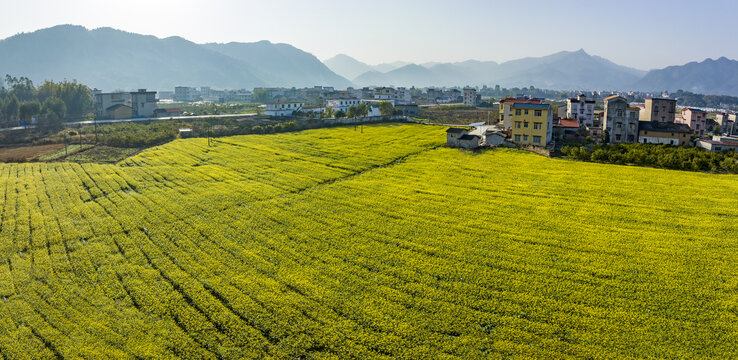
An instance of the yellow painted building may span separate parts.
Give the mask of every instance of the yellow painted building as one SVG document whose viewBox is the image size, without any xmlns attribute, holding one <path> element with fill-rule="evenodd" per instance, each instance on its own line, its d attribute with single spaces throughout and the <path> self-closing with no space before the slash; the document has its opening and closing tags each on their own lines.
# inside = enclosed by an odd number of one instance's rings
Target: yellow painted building
<svg viewBox="0 0 738 360">
<path fill-rule="evenodd" d="M 517 144 L 524 145 L 546 146 L 552 141 L 553 114 L 549 104 L 512 103 L 507 114 L 509 119 L 505 125 L 509 124 L 509 129 L 511 136 L 511 140 Z"/>
</svg>

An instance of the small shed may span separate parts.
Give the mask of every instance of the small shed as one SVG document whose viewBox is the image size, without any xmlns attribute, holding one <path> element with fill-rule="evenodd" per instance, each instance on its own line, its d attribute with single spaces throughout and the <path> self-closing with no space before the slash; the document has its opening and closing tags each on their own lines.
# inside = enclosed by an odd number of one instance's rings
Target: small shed
<svg viewBox="0 0 738 360">
<path fill-rule="evenodd" d="M 191 128 L 180 128 L 179 131 L 180 138 L 187 138 L 191 137 L 193 132 Z"/>
<path fill-rule="evenodd" d="M 110 107 L 106 110 L 108 118 L 113 119 L 128 119 L 133 117 L 133 108 L 130 106 L 122 104 L 117 104 Z"/>
<path fill-rule="evenodd" d="M 498 146 L 504 144 L 506 137 L 504 133 L 498 130 L 489 129 L 485 131 L 484 138 L 484 144 L 488 146 Z"/>
<path fill-rule="evenodd" d="M 463 136 L 468 134 L 468 130 L 461 128 L 450 128 L 446 130 L 447 136 L 447 146 L 452 147 L 459 147 L 459 138 Z"/>
<path fill-rule="evenodd" d="M 480 145 L 481 137 L 477 135 L 474 135 L 466 134 L 458 138 L 458 147 L 466 149 L 475 149 L 479 147 Z"/>
</svg>

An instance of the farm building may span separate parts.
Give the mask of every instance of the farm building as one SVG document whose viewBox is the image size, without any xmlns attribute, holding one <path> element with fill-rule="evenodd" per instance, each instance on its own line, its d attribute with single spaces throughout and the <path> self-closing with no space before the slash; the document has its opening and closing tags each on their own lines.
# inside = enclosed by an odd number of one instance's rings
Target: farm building
<svg viewBox="0 0 738 360">
<path fill-rule="evenodd" d="M 459 138 L 467 134 L 468 134 L 468 130 L 461 128 L 450 128 L 446 130 L 447 136 L 447 146 L 452 147 L 459 147 Z"/>
<path fill-rule="evenodd" d="M 107 118 L 114 119 L 128 119 L 133 117 L 133 108 L 130 106 L 122 104 L 116 104 L 106 109 L 107 114 Z"/>
<path fill-rule="evenodd" d="M 481 137 L 477 135 L 465 134 L 458 138 L 457 143 L 458 143 L 458 147 L 466 149 L 475 149 L 479 147 L 480 145 Z"/>
<path fill-rule="evenodd" d="M 484 144 L 488 146 L 498 146 L 504 144 L 506 138 L 506 134 L 498 130 L 492 129 L 487 129 L 484 134 Z"/>
</svg>

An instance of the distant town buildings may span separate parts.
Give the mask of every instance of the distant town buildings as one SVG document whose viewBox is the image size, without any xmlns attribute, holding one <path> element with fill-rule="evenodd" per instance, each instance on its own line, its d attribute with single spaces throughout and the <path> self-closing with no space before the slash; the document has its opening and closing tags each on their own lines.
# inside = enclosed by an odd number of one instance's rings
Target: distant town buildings
<svg viewBox="0 0 738 360">
<path fill-rule="evenodd" d="M 200 96 L 200 92 L 196 88 L 192 87 L 181 86 L 177 86 L 174 91 L 173 100 L 179 102 L 192 102 L 197 100 Z"/>
<path fill-rule="evenodd" d="M 331 107 L 335 111 L 340 111 L 344 112 L 344 113 L 348 111 L 349 107 L 359 105 L 361 101 L 358 99 L 330 99 L 325 101 L 326 107 Z"/>
</svg>

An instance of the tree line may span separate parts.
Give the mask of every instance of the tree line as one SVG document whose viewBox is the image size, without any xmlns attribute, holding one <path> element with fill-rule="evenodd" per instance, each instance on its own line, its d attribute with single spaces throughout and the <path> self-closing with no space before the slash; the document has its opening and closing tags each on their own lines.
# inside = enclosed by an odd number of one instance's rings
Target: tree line
<svg viewBox="0 0 738 360">
<path fill-rule="evenodd" d="M 738 173 L 738 155 L 735 151 L 715 152 L 710 152 L 700 148 L 635 143 L 631 144 L 610 144 L 583 146 L 569 145 L 563 147 L 561 153 L 570 158 L 580 160 L 624 165 L 628 164 L 657 167 L 669 169 L 693 171 Z"/>
<path fill-rule="evenodd" d="M 37 125 L 41 127 L 55 128 L 62 127 L 64 119 L 85 116 L 94 109 L 94 102 L 91 89 L 87 86 L 79 83 L 76 80 L 57 82 L 47 80 L 37 88 L 28 77 L 14 77 L 6 74 L 3 86 L 0 86 L 0 127 L 9 127 L 30 125 L 33 119 L 37 119 Z"/>
</svg>

